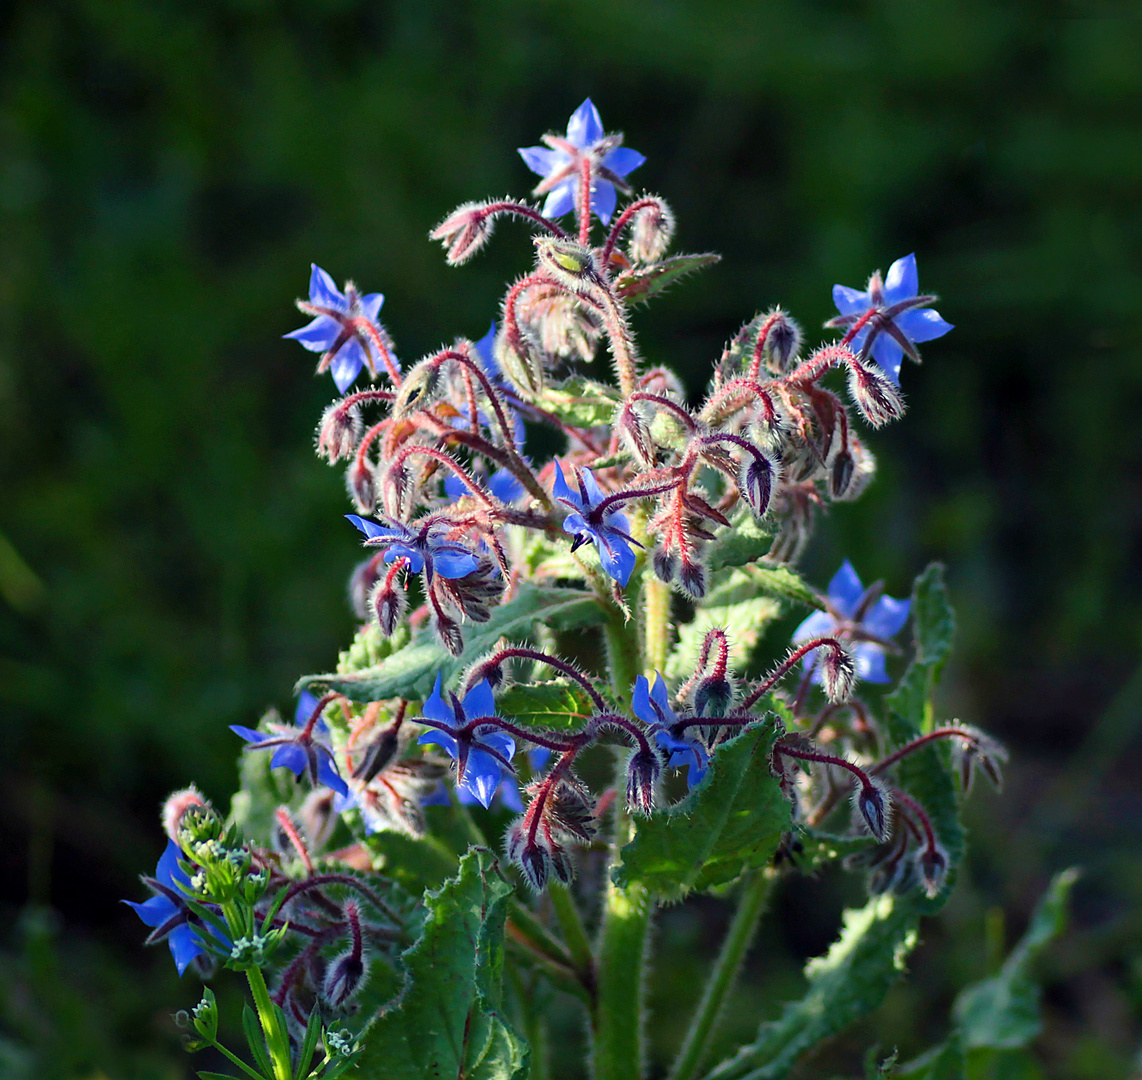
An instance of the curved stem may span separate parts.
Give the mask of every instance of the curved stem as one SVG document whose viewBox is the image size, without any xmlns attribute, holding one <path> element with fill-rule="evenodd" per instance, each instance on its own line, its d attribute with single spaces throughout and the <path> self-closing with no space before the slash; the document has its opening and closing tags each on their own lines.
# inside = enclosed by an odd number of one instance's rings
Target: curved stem
<svg viewBox="0 0 1142 1080">
<path fill-rule="evenodd" d="M 745 956 L 753 940 L 771 888 L 771 878 L 762 870 L 758 870 L 746 879 L 736 912 L 688 1029 L 681 1049 L 669 1074 L 668 1080 L 692 1080 L 699 1070 L 710 1043 L 718 1017 L 735 981 Z"/>
</svg>

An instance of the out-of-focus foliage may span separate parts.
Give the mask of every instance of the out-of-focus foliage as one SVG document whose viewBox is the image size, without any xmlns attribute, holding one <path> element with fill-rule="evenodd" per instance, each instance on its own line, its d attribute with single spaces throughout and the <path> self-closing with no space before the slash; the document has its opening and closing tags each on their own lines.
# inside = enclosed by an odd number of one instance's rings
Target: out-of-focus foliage
<svg viewBox="0 0 1142 1080">
<path fill-rule="evenodd" d="M 1039 1052 L 1052 1076 L 1122 1076 L 1139 1033 L 1142 889 L 1137 781 L 1120 763 L 1136 740 L 1142 681 L 1124 682 L 1138 660 L 1142 515 L 1142 355 L 1137 344 L 1142 303 L 1142 27 L 1113 4 L 885 3 L 499 2 L 28 0 L 0 14 L 0 777 L 0 901 L 9 915 L 30 900 L 60 912 L 58 932 L 32 926 L 3 940 L 0 1063 L 38 1077 L 178 1075 L 186 1068 L 163 1010 L 173 1001 L 165 957 L 140 955 L 134 918 L 114 898 L 140 895 L 133 875 L 162 849 L 152 810 L 167 790 L 194 776 L 219 795 L 235 776 L 229 723 L 250 723 L 305 670 L 329 670 L 351 623 L 343 586 L 358 549 L 334 481 L 310 451 L 311 432 L 332 389 L 311 377 L 311 357 L 277 336 L 294 328 L 311 260 L 386 296 L 385 319 L 403 358 L 486 329 L 502 280 L 527 258 L 505 238 L 458 275 L 424 237 L 447 207 L 489 191 L 527 192 L 533 179 L 514 153 L 588 95 L 649 159 L 633 179 L 670 199 L 685 227 L 683 247 L 722 252 L 723 263 L 674 287 L 671 304 L 634 327 L 647 354 L 701 373 L 745 317 L 781 299 L 809 330 L 834 313 L 821 280 L 852 283 L 913 249 L 955 330 L 922 368 L 904 367 L 909 419 L 880 436 L 878 483 L 819 532 L 804 569 L 820 583 L 844 555 L 897 591 L 932 557 L 944 560 L 962 626 L 944 701 L 949 715 L 986 726 L 1014 750 L 1009 795 L 975 812 L 961 891 L 913 958 L 910 988 L 893 991 L 875 1030 L 906 1057 L 937 1040 L 951 995 L 1003 954 L 999 907 L 1026 914 L 1052 869 L 1078 861 L 1090 869 L 1078 892 L 1078 926 L 1053 970 Z M 791 887 L 722 1034 L 751 1039 L 761 1001 L 793 995 L 800 961 L 829 941 L 845 900 L 808 912 Z M 666 915 L 663 946 L 693 951 L 694 976 L 705 970 L 721 915 L 701 900 Z M 657 1023 L 667 1032 L 694 984 L 681 966 L 677 985 L 656 987 Z M 820 1067 L 856 1072 L 849 1046 Z M 986 956 L 951 944 L 984 935 L 994 946 Z"/>
</svg>

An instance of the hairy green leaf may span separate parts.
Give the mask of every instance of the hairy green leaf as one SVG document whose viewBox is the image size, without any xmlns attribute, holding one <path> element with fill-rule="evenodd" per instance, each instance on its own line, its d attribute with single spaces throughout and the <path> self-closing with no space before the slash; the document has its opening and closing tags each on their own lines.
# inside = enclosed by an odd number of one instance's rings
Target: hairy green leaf
<svg viewBox="0 0 1142 1080">
<path fill-rule="evenodd" d="M 768 865 L 790 823 L 790 808 L 770 770 L 770 754 L 779 729 L 773 717 L 753 725 L 717 748 L 704 780 L 680 802 L 636 822 L 635 838 L 621 850 L 621 862 L 613 871 L 614 880 L 621 888 L 640 883 L 657 896 L 675 901 L 690 892 L 728 883 L 747 869 Z"/>
<path fill-rule="evenodd" d="M 378 1015 L 366 1032 L 359 1067 L 363 1076 L 383 1076 L 388 1080 L 422 1080 L 426 1077 L 446 1077 L 458 1080 L 520 1080 L 527 1075 L 529 1051 L 525 1042 L 509 1027 L 500 1013 L 505 920 L 512 887 L 500 876 L 494 856 L 488 850 L 472 849 L 461 861 L 458 875 L 435 892 L 425 892 L 427 918 L 422 937 L 404 953 L 405 981 L 400 998 Z"/>
<path fill-rule="evenodd" d="M 740 504 L 731 517 L 731 527 L 719 530 L 715 540 L 711 542 L 707 550 L 706 566 L 712 572 L 728 567 L 741 566 L 755 562 L 768 552 L 772 543 L 773 532 L 765 525 L 758 522 L 744 504 Z"/>
<path fill-rule="evenodd" d="M 1079 873 L 1071 868 L 1056 876 L 1036 907 L 1026 933 L 1010 954 L 997 975 L 966 988 L 957 998 L 953 1010 L 965 1047 L 1001 1049 L 1023 1047 L 1037 1035 L 1041 1027 L 1039 1008 L 1040 990 L 1031 973 L 1032 964 L 1050 942 L 1064 930 L 1066 922 L 1068 897 Z"/>
<path fill-rule="evenodd" d="M 424 699 L 430 694 L 437 674 L 441 674 L 444 684 L 449 686 L 458 674 L 479 655 L 491 649 L 501 636 L 511 640 L 527 640 L 537 619 L 558 630 L 588 625 L 602 618 L 597 603 L 591 594 L 576 589 L 538 586 L 521 581 L 514 597 L 495 609 L 487 622 L 466 624 L 464 628 L 464 652 L 455 658 L 428 632 L 374 666 L 354 673 L 307 676 L 299 681 L 298 687 L 339 691 L 353 701 L 364 702 L 399 697 Z"/>
<path fill-rule="evenodd" d="M 631 303 L 645 302 L 679 280 L 683 276 L 719 262 L 721 256 L 711 253 L 683 254 L 667 258 L 649 267 L 627 272 L 616 278 L 615 287 L 620 297 Z"/>
<path fill-rule="evenodd" d="M 918 914 L 912 899 L 885 895 L 873 899 L 862 909 L 845 911 L 843 932 L 826 955 L 813 960 L 805 967 L 810 989 L 801 1000 L 787 1005 L 779 1020 L 761 1025 L 758 1038 L 709 1072 L 704 1080 L 780 1080 L 787 1075 L 799 1056 L 878 1006 L 890 987 L 903 971 L 906 958 L 917 942 Z"/>
<path fill-rule="evenodd" d="M 564 730 L 578 728 L 593 714 L 592 705 L 585 692 L 570 680 L 561 677 L 550 681 L 512 685 L 497 697 L 497 713 L 503 717 L 532 728 Z"/>
</svg>

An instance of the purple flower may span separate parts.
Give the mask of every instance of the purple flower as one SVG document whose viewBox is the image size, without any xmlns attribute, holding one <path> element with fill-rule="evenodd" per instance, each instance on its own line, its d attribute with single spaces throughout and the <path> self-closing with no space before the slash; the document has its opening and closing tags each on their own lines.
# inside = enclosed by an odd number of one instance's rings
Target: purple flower
<svg viewBox="0 0 1142 1080">
<path fill-rule="evenodd" d="M 307 350 L 323 353 L 318 369 L 319 374 L 330 368 L 337 389 L 343 394 L 366 365 L 375 377 L 374 351 L 378 348 L 377 339 L 387 343 L 387 336 L 377 320 L 384 298 L 380 293 L 360 295 L 352 282 L 347 282 L 344 293 L 338 291 L 331 275 L 312 263 L 308 302 L 298 301 L 299 308 L 305 313 L 315 316 L 308 325 L 282 336 L 298 340 Z M 389 358 L 395 364 L 395 358 L 388 349 Z"/>
<path fill-rule="evenodd" d="M 846 559 L 829 584 L 827 602 L 829 610 L 812 614 L 797 627 L 792 640 L 796 645 L 817 637 L 830 636 L 849 642 L 858 677 L 868 682 L 883 683 L 890 681 L 885 666 L 885 657 L 889 642 L 904 626 L 910 611 L 910 599 L 898 600 L 882 594 L 876 585 L 866 591 L 850 562 Z M 823 677 L 815 650 L 804 658 L 805 670 L 812 670 L 814 682 L 821 683 Z"/>
<path fill-rule="evenodd" d="M 472 471 L 475 478 L 484 484 L 492 496 L 504 504 L 511 504 L 525 493 L 523 486 L 517 478 L 506 469 L 500 469 L 487 476 L 485 471 L 474 467 Z M 456 474 L 449 474 L 444 481 L 444 492 L 451 501 L 455 501 L 471 492 Z"/>
<path fill-rule="evenodd" d="M 173 841 L 168 840 L 167 845 L 159 860 L 154 878 L 143 877 L 142 881 L 154 895 L 142 904 L 127 900 L 121 901 L 133 908 L 145 925 L 154 928 L 145 943 L 153 944 L 166 939 L 180 976 L 194 959 L 205 952 L 199 933 L 189 923 L 193 916 L 186 902 L 184 890 L 190 886 L 190 878 L 179 866 L 179 860 L 185 856 Z"/>
<path fill-rule="evenodd" d="M 314 738 L 314 734 L 323 735 L 326 729 L 320 722 L 309 732 L 301 721 L 304 701 L 299 701 L 298 709 L 299 725 L 270 724 L 272 730 L 269 734 L 238 725 L 230 725 L 230 729 L 248 742 L 247 749 L 275 749 L 271 759 L 271 767 L 286 767 L 300 779 L 304 772 L 313 786 L 323 785 L 343 795 L 348 795 L 348 787 L 339 774 L 329 747 Z M 314 698 L 313 705 L 303 714 L 306 723 L 318 701 Z"/>
<path fill-rule="evenodd" d="M 918 295 L 918 281 L 915 254 L 894 261 L 882 283 L 879 271 L 870 276 L 865 292 L 837 284 L 833 289 L 834 303 L 841 314 L 825 323 L 827 327 L 851 327 L 872 308 L 877 312 L 855 336 L 850 346 L 855 353 L 869 353 L 895 385 L 899 386 L 899 374 L 904 353 L 917 362 L 920 358 L 914 344 L 939 338 L 954 327 L 927 305 L 937 298 L 933 295 Z"/>
<path fill-rule="evenodd" d="M 678 723 L 678 718 L 670 706 L 667 688 L 661 674 L 657 672 L 653 689 L 645 676 L 638 676 L 632 694 L 632 707 L 635 715 L 647 725 L 659 746 L 668 753 L 667 767 L 674 768 L 688 767 L 687 783 L 689 788 L 693 788 L 704 777 L 708 767 L 708 752 L 697 738 L 692 736 L 675 737 L 670 728 Z"/>
<path fill-rule="evenodd" d="M 511 736 L 493 726 L 477 723 L 482 718 L 495 718 L 495 704 L 492 689 L 487 680 L 481 681 L 466 694 L 462 702 L 451 691 L 446 702 L 441 692 L 441 678 L 438 674 L 433 692 L 423 706 L 423 716 L 437 725 L 419 737 L 419 744 L 437 744 L 457 761 L 457 777 L 459 788 L 468 790 L 483 807 L 488 808 L 503 776 L 505 765 L 515 755 L 515 742 Z"/>
<path fill-rule="evenodd" d="M 398 558 L 407 558 L 413 573 L 425 572 L 430 583 L 435 572 L 448 579 L 464 578 L 479 568 L 478 558 L 461 544 L 446 540 L 441 534 L 444 526 L 430 526 L 426 529 L 417 530 L 397 521 L 388 527 L 350 513 L 344 516 L 367 537 L 365 546 L 382 548 L 384 561 L 391 564 Z"/>
<path fill-rule="evenodd" d="M 553 486 L 554 497 L 572 511 L 564 519 L 563 530 L 574 536 L 572 551 L 588 541 L 594 543 L 604 570 L 622 586 L 626 585 L 637 560 L 631 545 L 641 546 L 630 536 L 627 518 L 620 511 L 603 509 L 605 497 L 591 471 L 585 468 L 574 470 L 579 490 L 573 490 L 567 482 L 560 463 L 556 461 L 556 476 Z"/>
<path fill-rule="evenodd" d="M 622 134 L 605 134 L 596 108 L 588 97 L 571 116 L 565 137 L 549 134 L 542 137 L 547 147 L 520 148 L 519 152 L 530 169 L 545 179 L 533 190 L 535 195 L 548 195 L 542 211 L 548 218 L 557 218 L 575 209 L 583 159 L 591 158 L 591 208 L 603 224 L 609 223 L 617 202 L 616 187 L 627 193 L 630 189 L 623 178 L 645 161 L 645 156 L 622 145 Z"/>
</svg>

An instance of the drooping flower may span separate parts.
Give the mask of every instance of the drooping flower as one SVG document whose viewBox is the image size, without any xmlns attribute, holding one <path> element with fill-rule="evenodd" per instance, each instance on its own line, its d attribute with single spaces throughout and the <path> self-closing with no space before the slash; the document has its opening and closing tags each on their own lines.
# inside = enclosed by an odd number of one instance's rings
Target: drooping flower
<svg viewBox="0 0 1142 1080">
<path fill-rule="evenodd" d="M 850 562 L 846 559 L 829 584 L 827 598 L 828 610 L 813 613 L 796 628 L 792 640 L 796 645 L 821 636 L 835 637 L 848 643 L 858 677 L 868 682 L 883 683 L 890 681 L 885 666 L 885 657 L 890 641 L 903 627 L 910 612 L 910 599 L 899 600 L 882 594 L 876 586 L 866 591 Z M 805 669 L 813 671 L 813 682 L 823 682 L 823 673 L 815 650 L 804 658 Z"/>
<path fill-rule="evenodd" d="M 303 312 L 315 316 L 309 324 L 282 336 L 299 341 L 306 349 L 323 354 L 318 367 L 318 374 L 330 369 L 338 390 L 344 394 L 365 366 L 375 377 L 378 340 L 384 342 L 390 359 L 395 366 L 396 360 L 388 346 L 387 335 L 377 319 L 385 298 L 380 293 L 360 295 L 352 282 L 347 282 L 344 294 L 337 289 L 331 275 L 312 263 L 308 302 L 298 300 L 298 306 Z"/>
<path fill-rule="evenodd" d="M 854 324 L 872 308 L 877 312 L 855 335 L 849 347 L 858 355 L 867 350 L 895 385 L 899 387 L 899 374 L 904 354 L 918 362 L 920 357 L 914 345 L 941 337 L 954 327 L 927 305 L 937 298 L 933 295 L 918 295 L 918 279 L 915 255 L 910 254 L 893 262 L 883 281 L 878 271 L 871 276 L 864 292 L 841 285 L 834 285 L 833 298 L 840 315 L 826 322 L 827 327 L 847 328 Z"/>
<path fill-rule="evenodd" d="M 591 158 L 591 208 L 602 223 L 609 223 L 617 202 L 616 188 L 628 193 L 630 189 L 624 178 L 646 160 L 643 155 L 622 145 L 622 134 L 605 134 L 597 109 L 588 97 L 570 117 L 565 137 L 547 133 L 542 137 L 546 147 L 537 146 L 520 148 L 519 152 L 530 169 L 544 178 L 534 190 L 535 195 L 548 195 L 542 211 L 549 218 L 559 218 L 575 209 L 584 158 Z"/>
<path fill-rule="evenodd" d="M 645 676 L 638 676 L 632 694 L 632 708 L 636 716 L 646 724 L 653 734 L 658 745 L 668 753 L 667 766 L 671 768 L 688 767 L 688 787 L 692 788 L 703 779 L 708 767 L 708 753 L 695 734 L 678 737 L 673 734 L 672 727 L 678 723 L 678 718 L 670 705 L 667 687 L 660 673 L 656 673 L 653 689 Z"/>
<path fill-rule="evenodd" d="M 488 808 L 503 777 L 506 762 L 510 762 L 515 752 L 515 741 L 511 736 L 489 724 L 468 725 L 485 717 L 495 717 L 495 703 L 492 688 L 485 679 L 471 689 L 461 701 L 450 691 L 447 702 L 441 692 L 441 677 L 438 673 L 433 692 L 423 705 L 423 716 L 434 723 L 433 727 L 418 738 L 420 744 L 436 744 L 457 761 L 457 781 L 460 788 L 467 789 L 483 807 Z"/>
<path fill-rule="evenodd" d="M 312 786 L 324 785 L 345 796 L 349 788 L 339 774 L 330 749 L 326 742 L 328 731 L 323 721 L 318 721 L 310 732 L 306 730 L 307 722 L 319 700 L 303 693 L 297 706 L 297 725 L 270 723 L 271 732 L 261 732 L 239 725 L 229 725 L 231 730 L 247 741 L 247 749 L 274 749 L 270 766 L 287 768 L 300 778 L 304 773 Z"/>
<path fill-rule="evenodd" d="M 418 530 L 399 522 L 385 526 L 351 513 L 345 517 L 366 536 L 365 546 L 382 549 L 385 563 L 392 563 L 399 558 L 408 559 L 410 572 L 417 573 L 424 571 L 430 583 L 434 573 L 449 579 L 459 579 L 473 573 L 480 567 L 476 556 L 461 544 L 445 539 L 443 525 Z"/>
<path fill-rule="evenodd" d="M 145 925 L 154 928 L 145 943 L 153 944 L 166 939 L 180 976 L 194 959 L 205 952 L 202 940 L 190 920 L 195 917 L 188 907 L 182 887 L 190 887 L 190 878 L 178 865 L 184 854 L 173 841 L 169 840 L 159 861 L 153 878 L 143 877 L 142 881 L 154 895 L 142 904 L 127 900 L 121 901 L 133 908 Z"/>
<path fill-rule="evenodd" d="M 564 519 L 563 530 L 574 536 L 572 551 L 588 541 L 594 543 L 603 569 L 623 587 L 627 584 L 637 558 L 631 544 L 638 544 L 629 534 L 629 524 L 625 515 L 617 510 L 604 509 L 603 504 L 606 498 L 590 470 L 586 468 L 576 469 L 577 490 L 568 485 L 560 462 L 556 461 L 556 475 L 553 487 L 554 497 L 572 511 Z"/>
</svg>

